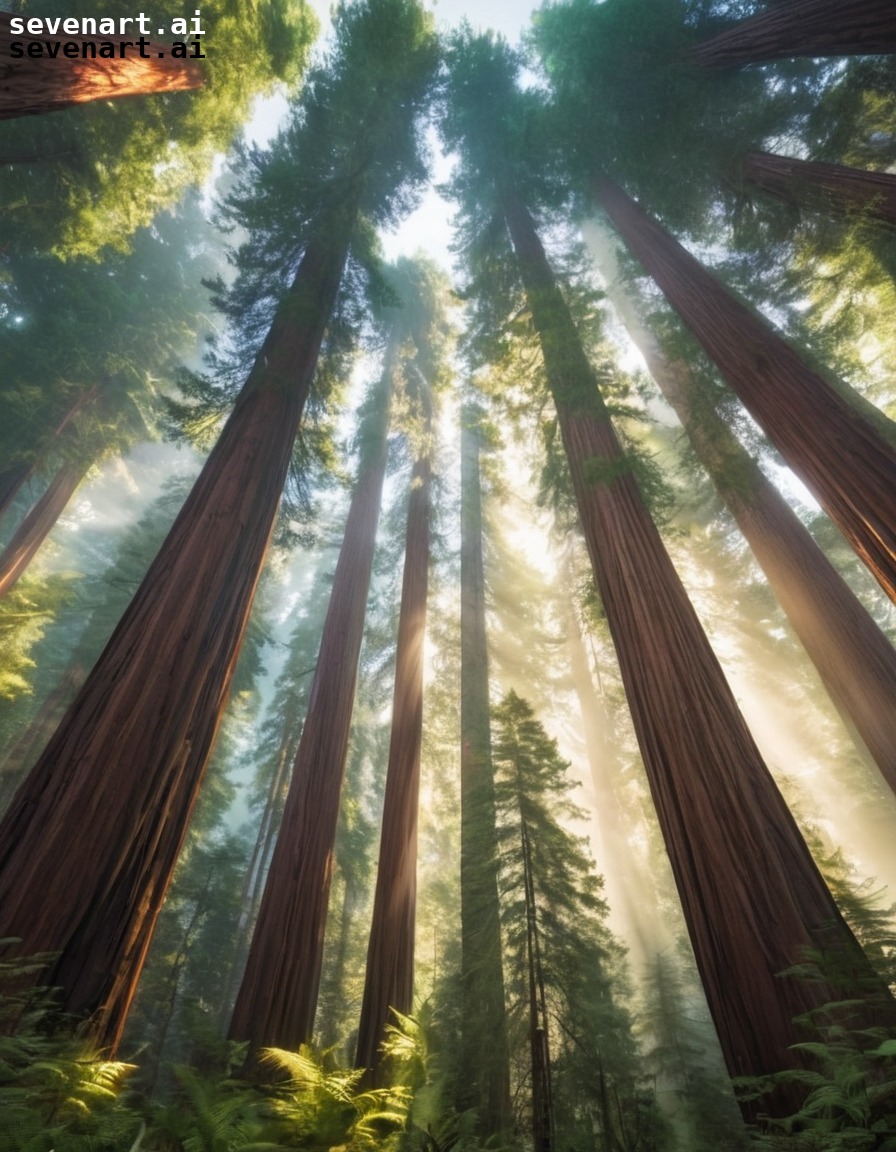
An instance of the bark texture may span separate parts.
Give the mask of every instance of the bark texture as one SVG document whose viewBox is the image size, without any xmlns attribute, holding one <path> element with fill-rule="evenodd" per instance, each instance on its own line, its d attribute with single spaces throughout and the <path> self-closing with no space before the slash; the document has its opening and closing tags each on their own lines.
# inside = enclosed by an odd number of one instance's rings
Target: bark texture
<svg viewBox="0 0 896 1152">
<path fill-rule="evenodd" d="M 22 938 L 22 954 L 48 950 L 59 954 L 47 978 L 61 989 L 66 1012 L 90 1018 L 94 1039 L 115 1051 L 150 939 L 180 848 L 219 722 L 279 503 L 297 429 L 344 264 L 355 213 L 346 209 L 311 241 L 222 434 L 157 557 L 84 686 L 0 824 L 0 934 Z"/>
<path fill-rule="evenodd" d="M 198 88 L 204 83 L 201 71 L 195 60 L 173 58 L 170 46 L 148 41 L 143 45 L 147 58 L 142 58 L 136 41 L 122 36 L 69 34 L 62 31 L 14 34 L 11 30 L 11 13 L 0 13 L 0 120 L 51 112 L 85 102 Z M 50 57 L 47 47 L 57 41 L 75 43 L 114 43 L 116 59 L 67 58 L 61 52 L 54 58 Z M 28 44 L 34 41 L 44 44 L 44 54 L 38 57 L 28 56 Z M 11 45 L 16 42 L 24 45 L 22 58 L 11 56 Z M 122 59 L 118 57 L 121 44 L 129 44 Z"/>
<path fill-rule="evenodd" d="M 5 596 L 15 585 L 56 523 L 83 478 L 86 467 L 84 463 L 66 462 L 60 468 L 42 495 L 26 515 L 0 556 L 0 597 Z"/>
<path fill-rule="evenodd" d="M 686 362 L 667 358 L 640 316 L 630 297 L 614 278 L 615 258 L 604 237 L 597 237 L 598 253 L 606 278 L 608 296 L 657 385 L 678 416 L 697 455 L 736 522 L 845 723 L 864 744 L 890 787 L 896 792 L 896 651 L 846 584 L 794 512 L 717 413 L 711 401 L 701 391 Z"/>
<path fill-rule="evenodd" d="M 510 1114 L 510 1081 L 498 886 L 495 804 L 490 732 L 489 668 L 487 644 L 479 433 L 473 414 L 465 410 L 461 438 L 461 931 L 463 1010 L 463 1075 L 458 1078 L 458 1111 L 476 1108 L 481 1136 L 499 1135 L 508 1130 Z"/>
<path fill-rule="evenodd" d="M 593 181 L 596 197 L 636 258 L 650 274 L 731 387 L 795 473 L 799 475 L 892 600 L 896 601 L 896 501 L 892 500 L 896 476 L 896 449 L 827 381 L 809 367 L 783 338 L 722 286 L 707 270 L 615 184 L 600 176 Z"/>
<path fill-rule="evenodd" d="M 70 425 L 82 410 L 93 402 L 100 393 L 101 387 L 97 385 L 87 390 L 75 399 L 56 425 L 43 445 L 34 450 L 29 461 L 4 470 L 0 475 L 0 516 L 5 515 L 23 486 L 29 481 L 43 461 L 46 451 L 65 434 L 71 435 Z"/>
<path fill-rule="evenodd" d="M 407 518 L 405 555 L 398 631 L 392 723 L 375 894 L 355 1063 L 356 1067 L 370 1069 L 369 1080 L 378 1083 L 381 1057 L 379 1050 L 393 1008 L 405 1015 L 412 1010 L 413 997 L 417 835 L 423 703 L 423 660 L 429 567 L 431 462 L 429 448 L 431 419 L 430 402 L 424 390 L 424 446 L 413 467 Z"/>
<path fill-rule="evenodd" d="M 597 383 L 526 207 L 511 189 L 503 189 L 503 207 L 544 358 L 593 570 L 617 653 L 631 713 L 705 991 L 730 1074 L 753 1076 L 792 1066 L 795 1056 L 789 1046 L 802 1039 L 793 1017 L 834 998 L 848 985 L 880 997 L 867 1021 L 891 1016 L 894 1007 L 839 913 L 750 734 L 639 493 L 599 393 Z M 838 977 L 813 983 L 780 974 L 803 959 L 807 947 L 825 952 Z M 798 1102 L 799 1094 L 785 1088 L 771 1106 L 785 1109 Z"/>
<path fill-rule="evenodd" d="M 866 170 L 830 163 L 795 159 L 760 151 L 750 151 L 744 158 L 741 174 L 746 183 L 799 207 L 839 214 L 862 214 L 896 226 L 896 174 Z"/>
<path fill-rule="evenodd" d="M 389 401 L 400 335 L 396 330 L 390 345 L 381 385 L 377 392 L 336 570 L 305 719 L 280 828 L 230 1029 L 230 1038 L 249 1041 L 251 1052 L 272 1046 L 294 1049 L 311 1039 L 318 996 L 336 834 L 357 679 L 358 667 L 386 466 Z"/>
<path fill-rule="evenodd" d="M 787 2 L 770 4 L 766 9 L 697 45 L 693 52 L 698 63 L 707 67 L 727 67 L 793 57 L 811 57 L 890 54 L 896 51 L 896 20 L 891 0 L 787 0 Z"/>
</svg>

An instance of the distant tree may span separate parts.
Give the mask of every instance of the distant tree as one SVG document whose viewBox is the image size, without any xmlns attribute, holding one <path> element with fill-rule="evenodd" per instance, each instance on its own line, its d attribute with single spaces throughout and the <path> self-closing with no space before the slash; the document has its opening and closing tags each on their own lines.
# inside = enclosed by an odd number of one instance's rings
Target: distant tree
<svg viewBox="0 0 896 1152">
<path fill-rule="evenodd" d="M 0 437 L 0 448 L 13 463 L 5 490 L 0 489 L 0 507 L 8 512 L 14 500 L 49 476 L 46 488 L 26 512 L 0 557 L 0 595 L 6 593 L 28 566 L 90 468 L 158 433 L 160 382 L 171 378 L 182 359 L 193 354 L 201 330 L 207 325 L 200 280 L 217 266 L 209 226 L 192 196 L 179 209 L 136 237 L 133 253 L 126 257 L 114 254 L 101 263 L 59 260 L 34 254 L 8 259 L 1 291 L 6 314 L 0 324 L 0 360 L 4 373 L 2 397 L 8 417 Z"/>
<path fill-rule="evenodd" d="M 698 44 L 694 50 L 694 58 L 705 67 L 723 68 L 797 56 L 815 57 L 861 55 L 896 52 L 896 33 L 888 0 L 854 0 L 847 4 L 832 0 L 788 0 L 787 3 L 770 3 L 756 14 Z"/>
<path fill-rule="evenodd" d="M 368 1070 L 368 1078 L 376 1085 L 383 1077 L 380 1048 L 393 1010 L 408 1016 L 413 1008 L 418 809 L 423 718 L 423 662 L 431 541 L 431 492 L 433 461 L 433 376 L 418 371 L 411 388 L 415 424 L 410 435 L 414 460 L 410 480 L 397 643 L 391 731 L 374 902 L 365 973 L 365 983 L 354 1066 Z"/>
<path fill-rule="evenodd" d="M 699 990 L 689 986 L 679 961 L 673 953 L 661 952 L 651 956 L 641 982 L 641 1006 L 637 1017 L 644 1050 L 644 1064 L 655 1082 L 657 1094 L 666 1100 L 665 1108 L 681 1138 L 677 1145 L 693 1152 L 744 1152 L 748 1146 L 746 1133 L 740 1124 L 734 1097 L 712 1033 L 712 1026 Z"/>
<path fill-rule="evenodd" d="M 531 1124 L 534 1147 L 545 1152 L 577 1148 L 597 1130 L 607 1152 L 653 1149 L 658 1127 L 649 1095 L 638 1082 L 638 1055 L 630 1017 L 623 1006 L 622 951 L 605 924 L 608 909 L 602 898 L 602 883 L 582 842 L 568 830 L 568 823 L 584 814 L 569 801 L 568 765 L 526 701 L 510 691 L 494 710 L 494 755 L 501 869 L 500 874 L 508 979 L 517 1012 L 525 1022 Z"/>
<path fill-rule="evenodd" d="M 461 454 L 461 824 L 462 1034 L 462 1073 L 458 1080 L 458 1109 L 476 1108 L 479 1131 L 486 1137 L 507 1132 L 509 1111 L 509 1067 L 497 875 L 494 782 L 491 751 L 489 684 L 480 453 L 487 433 L 481 412 L 470 403 L 462 409 Z"/>
<path fill-rule="evenodd" d="M 314 183 L 299 189 L 307 196 L 304 230 L 288 253 L 281 247 L 274 256 L 276 285 L 266 287 L 277 306 L 234 409 L 170 534 L 87 682 L 4 818 L 0 872 L 3 931 L 22 940 L 23 951 L 48 950 L 58 953 L 50 978 L 62 988 L 63 1005 L 75 1016 L 90 1016 L 95 1036 L 114 1051 L 185 831 L 224 705 L 293 450 L 293 444 L 359 216 L 374 224 L 400 212 L 423 173 L 416 123 L 437 58 L 430 19 L 410 0 L 370 0 L 338 11 L 335 48 L 327 67 L 318 70 L 305 90 L 305 105 L 267 164 L 290 175 L 320 165 Z M 90 815 L 94 835 L 72 843 L 70 829 Z M 293 168 L 304 141 L 308 150 L 309 168 Z M 63 875 L 57 865 L 62 849 L 69 863 Z M 333 167 L 337 140 L 343 144 Z"/>
<path fill-rule="evenodd" d="M 96 53 L 98 40 L 114 45 L 115 57 L 106 59 L 88 55 L 71 58 L 42 53 L 35 58 L 28 51 L 28 45 L 36 40 L 30 34 L 13 32 L 10 23 L 13 14 L 0 12 L 0 52 L 5 61 L 3 82 L 0 88 L 0 120 L 40 114 L 92 101 L 198 88 L 203 82 L 200 66 L 194 61 L 173 56 L 169 45 L 146 39 L 141 49 L 136 42 L 117 35 L 90 36 L 57 31 L 56 36 L 65 36 L 65 43 L 85 44 L 91 42 Z M 17 43 L 17 54 L 11 50 Z"/>
</svg>

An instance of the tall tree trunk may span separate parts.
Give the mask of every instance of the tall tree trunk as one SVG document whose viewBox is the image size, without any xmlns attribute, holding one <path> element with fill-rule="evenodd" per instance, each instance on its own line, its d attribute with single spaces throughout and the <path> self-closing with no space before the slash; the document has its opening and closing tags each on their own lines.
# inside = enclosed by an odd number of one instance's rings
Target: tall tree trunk
<svg viewBox="0 0 896 1152">
<path fill-rule="evenodd" d="M 842 989 L 829 978 L 815 983 L 780 974 L 803 960 L 807 947 L 827 954 L 843 981 L 880 997 L 867 1020 L 887 1018 L 896 1007 L 884 991 L 839 912 L 739 712 L 731 692 L 638 491 L 631 468 L 617 440 L 592 370 L 526 207 L 512 189 L 504 187 L 503 208 L 543 354 L 595 579 L 618 655 L 623 682 L 704 987 L 731 1075 L 757 1076 L 791 1066 L 798 1057 L 789 1047 L 802 1038 L 793 1018 L 841 995 Z M 785 1087 L 772 1106 L 787 1108 L 799 1103 L 799 1093 Z"/>
<path fill-rule="evenodd" d="M 530 1048 L 532 1088 L 532 1123 L 534 1152 L 553 1152 L 555 1144 L 555 1127 L 548 1022 L 541 951 L 538 924 L 538 915 L 528 827 L 523 812 L 523 800 L 521 795 L 519 801 L 521 820 L 521 845 L 526 913 L 526 936 L 529 1006 Z"/>
<path fill-rule="evenodd" d="M 380 385 L 375 391 L 357 478 L 336 570 L 305 719 L 280 828 L 229 1032 L 231 1038 L 249 1042 L 251 1052 L 271 1046 L 293 1049 L 311 1039 L 319 989 L 333 857 L 370 580 L 386 465 L 389 401 L 402 332 L 396 322 Z"/>
<path fill-rule="evenodd" d="M 891 0 L 789 0 L 785 3 L 775 3 L 753 16 L 698 44 L 693 51 L 697 62 L 706 67 L 727 67 L 792 57 L 814 57 L 896 53 L 896 25 Z"/>
<path fill-rule="evenodd" d="M 339 1024 L 342 1001 L 344 997 L 349 943 L 353 921 L 358 908 L 359 895 L 358 884 L 353 871 L 340 868 L 343 878 L 343 891 L 337 940 L 332 961 L 323 984 L 319 1020 L 320 1045 L 324 1050 L 336 1047 L 339 1042 Z"/>
<path fill-rule="evenodd" d="M 726 290 L 698 261 L 612 182 L 600 176 L 593 181 L 596 197 L 637 259 L 642 263 L 730 385 L 789 465 L 806 484 L 887 593 L 896 602 L 896 502 L 892 499 L 896 475 L 896 450 L 828 381 L 811 369 L 769 325 Z"/>
<path fill-rule="evenodd" d="M 605 230 L 598 230 L 593 237 L 609 298 L 633 342 L 643 356 L 653 379 L 679 418 L 700 461 L 707 470 L 723 503 L 728 507 L 845 723 L 867 748 L 890 787 L 896 792 L 896 651 L 815 542 L 810 533 L 714 409 L 685 361 L 668 359 L 638 313 L 638 309 L 616 277 L 616 258 Z"/>
<path fill-rule="evenodd" d="M 136 38 L 129 40 L 123 36 L 70 34 L 66 32 L 13 33 L 11 26 L 12 13 L 0 13 L 0 120 L 45 113 L 91 101 L 199 88 L 203 82 L 202 71 L 192 59 L 173 58 L 170 46 L 144 40 L 141 50 Z M 48 49 L 59 41 L 81 45 L 95 43 L 98 53 L 101 44 L 114 44 L 115 59 L 95 58 L 86 57 L 69 58 L 60 51 L 53 59 Z M 44 54 L 34 57 L 29 55 L 28 46 L 35 41 L 43 44 Z M 20 57 L 12 54 L 12 44 L 19 44 Z"/>
<path fill-rule="evenodd" d="M 424 384 L 421 397 L 423 409 L 423 447 L 413 467 L 407 517 L 405 555 L 398 630 L 391 733 L 376 884 L 355 1063 L 356 1067 L 368 1069 L 371 1083 L 380 1082 L 380 1048 L 392 1008 L 405 1015 L 411 1012 L 413 999 L 417 834 L 423 703 L 423 654 L 426 617 L 430 545 L 431 431 L 431 399 Z"/>
<path fill-rule="evenodd" d="M 875 218 L 896 227 L 896 174 L 859 169 L 837 164 L 795 159 L 761 151 L 750 151 L 745 155 L 741 168 L 741 177 L 746 183 L 799 207 L 805 207 L 812 211 L 829 211 L 840 215 L 859 214 Z"/>
<path fill-rule="evenodd" d="M 49 441 L 45 441 L 45 447 L 36 451 L 29 462 L 5 470 L 0 476 L 0 517 L 5 514 L 23 486 L 34 474 L 48 448 L 65 433 L 76 416 L 100 394 L 100 386 L 94 386 L 77 397 L 51 432 Z"/>
<path fill-rule="evenodd" d="M 291 725 L 287 722 L 284 726 L 274 771 L 271 777 L 260 822 L 244 879 L 240 902 L 240 909 L 235 936 L 238 942 L 237 951 L 233 957 L 225 995 L 222 1000 L 220 1019 L 222 1032 L 227 1029 L 246 963 L 247 947 L 243 945 L 254 928 L 268 870 L 288 788 L 289 778 Z"/>
<path fill-rule="evenodd" d="M 289 293 L 280 306 L 232 414 L 157 557 L 76 700 L 0 824 L 0 935 L 20 937 L 23 954 L 46 951 L 58 953 L 47 979 L 61 988 L 62 1007 L 75 1016 L 90 1016 L 94 1039 L 115 1051 L 149 942 L 181 845 L 223 709 L 290 462 L 295 435 L 339 285 L 356 212 L 344 204 L 309 243 Z"/>
<path fill-rule="evenodd" d="M 491 752 L 488 655 L 487 644 L 480 463 L 480 436 L 474 411 L 464 409 L 461 439 L 461 886 L 462 1009 L 463 1049 L 457 1097 L 458 1110 L 477 1109 L 479 1133 L 485 1138 L 508 1131 L 510 1115 L 509 1049 L 506 1024 L 499 895 L 498 890 L 494 783 Z"/>
<path fill-rule="evenodd" d="M 0 597 L 5 596 L 15 585 L 58 520 L 81 481 L 88 466 L 86 462 L 68 462 L 63 463 L 42 495 L 26 515 L 0 556 Z"/>
<path fill-rule="evenodd" d="M 4 515 L 23 486 L 33 474 L 36 462 L 29 464 L 17 465 L 4 470 L 0 475 L 0 516 Z"/>
</svg>

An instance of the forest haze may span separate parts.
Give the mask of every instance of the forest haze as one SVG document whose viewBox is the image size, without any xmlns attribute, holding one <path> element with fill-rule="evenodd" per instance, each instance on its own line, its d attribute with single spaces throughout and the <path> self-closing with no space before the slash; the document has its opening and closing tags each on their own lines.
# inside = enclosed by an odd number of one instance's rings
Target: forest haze
<svg viewBox="0 0 896 1152">
<path fill-rule="evenodd" d="M 195 17 L 167 0 L 151 14 L 151 45 L 118 34 L 132 11 L 23 0 L 0 23 L 0 697 L 0 1152 L 227 1152 L 238 1149 L 425 1152 L 885 1152 L 896 1148 L 896 16 L 889 0 L 543 0 L 513 43 L 488 28 L 488 11 L 452 22 L 417 0 L 344 0 L 322 24 L 306 0 L 210 0 Z M 74 50 L 54 52 L 52 26 L 72 16 Z M 439 213 L 451 213 L 451 253 L 443 251 Z"/>
</svg>

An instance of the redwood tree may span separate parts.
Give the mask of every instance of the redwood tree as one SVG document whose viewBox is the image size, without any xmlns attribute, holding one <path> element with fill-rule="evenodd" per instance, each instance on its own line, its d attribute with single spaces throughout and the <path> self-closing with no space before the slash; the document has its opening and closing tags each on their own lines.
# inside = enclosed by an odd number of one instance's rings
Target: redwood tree
<svg viewBox="0 0 896 1152">
<path fill-rule="evenodd" d="M 466 220 L 471 227 L 499 211 L 507 229 L 544 362 L 595 580 L 615 645 L 632 716 L 700 972 L 731 1075 L 759 1075 L 791 1065 L 800 1032 L 794 1018 L 838 996 L 850 980 L 878 999 L 877 1015 L 867 1014 L 867 1022 L 891 1016 L 894 1008 L 842 918 L 738 710 L 735 700 L 639 493 L 631 463 L 615 435 L 594 368 L 589 361 L 518 186 L 533 190 L 546 186 L 533 162 L 532 141 L 537 138 L 536 96 L 515 90 L 515 61 L 506 47 L 466 36 L 453 52 L 444 133 L 463 155 L 455 186 L 465 193 Z M 837 975 L 814 983 L 781 974 L 803 959 L 807 947 L 832 956 Z M 786 1107 L 800 1094 L 784 1089 L 775 1104 Z"/>
<path fill-rule="evenodd" d="M 697 455 L 736 522 L 847 726 L 861 738 L 890 787 L 896 792 L 896 651 L 814 540 L 810 533 L 716 411 L 712 401 L 685 359 L 668 357 L 642 318 L 631 296 L 615 276 L 616 263 L 609 235 L 599 230 L 594 240 L 610 300 L 635 345 L 641 353 L 654 380 L 678 416 Z"/>
<path fill-rule="evenodd" d="M 788 0 L 783 3 L 770 3 L 759 13 L 700 43 L 694 48 L 694 56 L 700 64 L 709 67 L 727 67 L 792 57 L 814 57 L 896 53 L 896 26 L 891 0 Z"/>
<path fill-rule="evenodd" d="M 1 12 L 0 17 L 0 57 L 3 61 L 0 83 L 0 120 L 45 113 L 92 101 L 199 88 L 203 82 L 201 67 L 196 61 L 172 56 L 171 46 L 144 40 L 142 47 L 135 41 L 116 35 L 88 35 L 64 33 L 15 33 L 11 27 L 12 14 Z M 45 47 L 42 37 L 51 43 L 61 35 L 66 43 L 79 44 L 79 57 L 71 58 L 60 53 L 52 57 L 48 51 L 33 57 L 27 49 L 35 41 Z M 89 42 L 114 44 L 115 58 L 98 58 L 80 54 L 80 46 Z M 11 51 L 17 44 L 16 55 Z"/>
<path fill-rule="evenodd" d="M 482 1136 L 498 1135 L 507 1130 L 509 1113 L 509 1065 L 497 875 L 494 783 L 491 752 L 488 660 L 480 455 L 483 437 L 482 414 L 469 405 L 463 409 L 461 439 L 461 831 L 462 1065 L 457 1094 L 458 1111 L 476 1107 Z"/>
<path fill-rule="evenodd" d="M 759 151 L 750 151 L 744 157 L 741 172 L 742 179 L 748 184 L 797 206 L 816 211 L 864 215 L 896 226 L 896 174 L 859 169 L 837 164 L 796 159 Z"/>
<path fill-rule="evenodd" d="M 0 933 L 21 938 L 21 951 L 58 953 L 48 978 L 61 988 L 62 1004 L 74 1016 L 91 1016 L 94 1036 L 114 1051 L 193 806 L 224 704 L 293 450 L 293 443 L 360 210 L 374 222 L 393 217 L 408 196 L 408 183 L 421 175 L 415 123 L 435 61 L 430 20 L 409 0 L 369 0 L 336 13 L 336 50 L 305 91 L 313 107 L 294 129 L 312 150 L 326 142 L 330 167 L 318 168 L 319 183 L 308 192 L 314 207 L 289 258 L 297 265 L 226 426 L 159 554 L 92 673 L 7 813 L 0 830 Z M 344 143 L 334 168 L 332 151 L 339 139 Z M 90 827 L 90 835 L 72 837 L 72 828 Z M 276 163 L 289 170 L 281 151 Z"/>
<path fill-rule="evenodd" d="M 896 449 L 864 418 L 846 396 L 816 371 L 763 319 L 742 303 L 618 186 L 602 176 L 593 180 L 594 195 L 633 253 L 652 277 L 785 461 L 804 482 L 888 594 L 896 602 L 896 506 L 892 498 L 896 469 Z"/>
<path fill-rule="evenodd" d="M 0 555 L 0 596 L 5 595 L 15 584 L 42 544 L 81 482 L 88 464 L 68 461 L 62 464 L 42 495 L 25 516 Z"/>
<path fill-rule="evenodd" d="M 230 1026 L 230 1038 L 249 1041 L 252 1052 L 264 1047 L 296 1048 L 311 1039 L 318 996 L 339 805 L 345 769 L 366 608 L 386 466 L 389 405 L 402 344 L 407 334 L 400 312 L 394 316 L 381 380 L 368 399 L 366 415 L 362 416 L 360 461 L 321 640 L 301 737 L 292 771 L 291 781 L 243 977 Z"/>
<path fill-rule="evenodd" d="M 411 1013 L 413 1002 L 418 807 L 423 713 L 423 660 L 429 571 L 432 461 L 432 401 L 428 381 L 421 378 L 417 399 L 419 422 L 415 459 L 411 475 L 405 539 L 405 554 L 398 629 L 392 722 L 373 913 L 366 960 L 365 981 L 355 1060 L 356 1067 L 368 1069 L 371 1082 L 379 1082 L 381 1071 L 380 1047 L 393 1009 L 405 1015 Z"/>
</svg>

